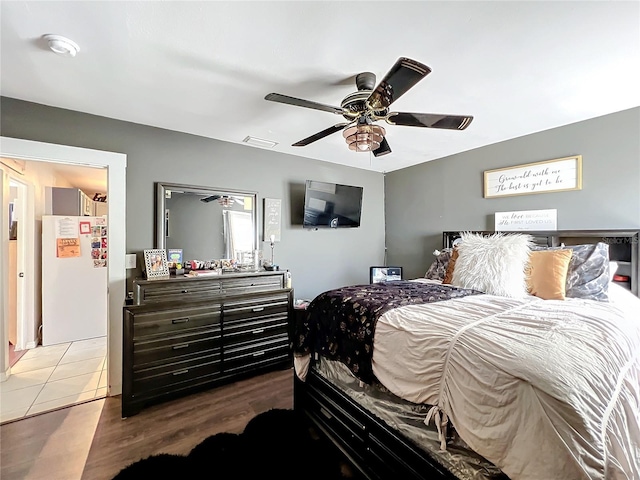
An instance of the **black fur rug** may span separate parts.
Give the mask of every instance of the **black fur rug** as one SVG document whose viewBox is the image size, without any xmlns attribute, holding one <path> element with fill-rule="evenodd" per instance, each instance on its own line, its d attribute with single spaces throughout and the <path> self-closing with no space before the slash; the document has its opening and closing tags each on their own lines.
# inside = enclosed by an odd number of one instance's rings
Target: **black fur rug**
<svg viewBox="0 0 640 480">
<path fill-rule="evenodd" d="M 248 422 L 242 434 L 218 433 L 205 439 L 191 450 L 188 455 L 161 454 L 153 455 L 133 463 L 121 470 L 112 480 L 166 479 L 174 480 L 178 478 L 193 479 L 246 479 L 275 478 L 279 480 L 340 480 L 352 477 L 351 472 L 335 448 L 324 441 L 318 439 L 293 410 L 273 409 L 256 416 Z"/>
</svg>

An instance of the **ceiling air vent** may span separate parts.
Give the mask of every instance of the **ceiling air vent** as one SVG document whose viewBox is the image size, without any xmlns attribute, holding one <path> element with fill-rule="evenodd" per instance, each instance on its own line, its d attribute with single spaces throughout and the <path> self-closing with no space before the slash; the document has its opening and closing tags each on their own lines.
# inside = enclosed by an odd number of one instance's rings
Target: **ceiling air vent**
<svg viewBox="0 0 640 480">
<path fill-rule="evenodd" d="M 243 142 L 253 146 L 265 148 L 272 148 L 278 144 L 277 142 L 271 141 L 249 136 L 248 136 L 243 139 Z"/>
</svg>

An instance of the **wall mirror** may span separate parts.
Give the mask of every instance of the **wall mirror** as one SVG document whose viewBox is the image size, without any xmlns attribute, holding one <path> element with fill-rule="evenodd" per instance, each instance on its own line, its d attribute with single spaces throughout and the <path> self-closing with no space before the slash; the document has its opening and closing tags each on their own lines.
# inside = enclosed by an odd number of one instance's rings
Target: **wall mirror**
<svg viewBox="0 0 640 480">
<path fill-rule="evenodd" d="M 257 248 L 258 235 L 257 228 L 257 193 L 237 190 L 156 182 L 156 249 L 183 249 L 183 261 L 194 260 L 204 260 L 235 259 L 241 262 L 244 256 L 250 256 Z"/>
</svg>

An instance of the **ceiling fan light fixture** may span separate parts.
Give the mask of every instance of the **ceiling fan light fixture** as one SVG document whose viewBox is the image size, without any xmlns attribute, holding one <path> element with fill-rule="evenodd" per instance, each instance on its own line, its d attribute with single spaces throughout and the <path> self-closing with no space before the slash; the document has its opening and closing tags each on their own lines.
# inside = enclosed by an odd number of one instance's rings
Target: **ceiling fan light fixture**
<svg viewBox="0 0 640 480">
<path fill-rule="evenodd" d="M 224 208 L 228 208 L 232 206 L 235 202 L 235 201 L 232 197 L 225 195 L 223 195 L 217 200 L 220 205 Z"/>
<path fill-rule="evenodd" d="M 357 126 L 349 127 L 343 131 L 343 135 L 350 150 L 358 152 L 366 152 L 376 150 L 384 139 L 386 132 L 384 128 L 380 126 L 371 124 L 362 124 Z"/>
</svg>

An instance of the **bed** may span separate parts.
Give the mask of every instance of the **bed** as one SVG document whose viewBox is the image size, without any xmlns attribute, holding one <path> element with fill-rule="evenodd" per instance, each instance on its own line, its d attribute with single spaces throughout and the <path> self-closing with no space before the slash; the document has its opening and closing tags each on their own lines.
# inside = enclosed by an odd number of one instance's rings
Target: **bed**
<svg viewBox="0 0 640 480">
<path fill-rule="evenodd" d="M 486 235 L 463 233 L 456 257 L 438 265 L 439 257 L 429 269 L 439 273 L 406 281 L 348 286 L 322 293 L 311 302 L 304 320 L 298 323 L 293 339 L 295 367 L 294 407 L 342 450 L 367 479 L 428 479 L 435 478 L 487 480 L 582 479 L 640 479 L 640 300 L 628 289 L 612 281 L 608 243 L 562 246 L 536 246 L 529 235 Z M 632 255 L 637 269 L 637 252 Z"/>
</svg>

